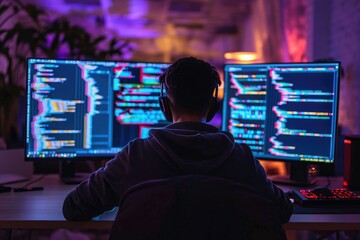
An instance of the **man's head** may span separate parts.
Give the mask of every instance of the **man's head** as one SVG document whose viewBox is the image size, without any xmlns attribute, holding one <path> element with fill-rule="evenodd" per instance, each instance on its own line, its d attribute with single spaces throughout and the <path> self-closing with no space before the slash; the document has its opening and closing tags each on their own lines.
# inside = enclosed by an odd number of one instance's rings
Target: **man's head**
<svg viewBox="0 0 360 240">
<path fill-rule="evenodd" d="M 213 97 L 214 89 L 217 93 L 217 88 L 221 83 L 219 75 L 215 68 L 205 61 L 191 57 L 186 57 L 177 60 L 167 68 L 168 69 L 161 75 L 159 80 L 166 92 L 166 97 L 160 97 L 160 104 L 167 119 L 170 120 L 171 112 L 176 115 L 187 115 L 196 116 L 204 118 L 205 117 L 209 121 L 218 109 L 219 105 L 218 99 Z M 210 108 L 212 116 L 207 116 Z"/>
</svg>

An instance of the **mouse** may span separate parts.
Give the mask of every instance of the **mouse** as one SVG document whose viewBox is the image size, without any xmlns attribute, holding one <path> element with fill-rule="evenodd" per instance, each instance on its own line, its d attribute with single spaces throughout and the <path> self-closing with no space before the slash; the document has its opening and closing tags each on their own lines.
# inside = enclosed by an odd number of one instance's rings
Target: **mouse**
<svg viewBox="0 0 360 240">
<path fill-rule="evenodd" d="M 319 187 L 312 189 L 311 192 L 317 195 L 322 194 L 320 195 L 329 196 L 333 195 L 333 194 L 329 188 L 327 187 Z"/>
</svg>

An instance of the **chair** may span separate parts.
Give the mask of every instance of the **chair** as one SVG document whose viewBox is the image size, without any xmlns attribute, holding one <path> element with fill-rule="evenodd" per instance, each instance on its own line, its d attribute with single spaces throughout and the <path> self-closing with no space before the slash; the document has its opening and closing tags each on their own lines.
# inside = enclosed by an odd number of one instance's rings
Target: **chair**
<svg viewBox="0 0 360 240">
<path fill-rule="evenodd" d="M 151 240 L 182 240 L 195 239 L 199 240 L 254 239 L 286 239 L 286 235 L 281 227 L 280 217 L 272 202 L 259 197 L 258 193 L 250 187 L 221 178 L 197 175 L 190 175 L 166 179 L 146 181 L 131 188 L 126 192 L 120 203 L 118 212 L 112 227 L 109 240 L 138 240 L 142 239 Z"/>
</svg>

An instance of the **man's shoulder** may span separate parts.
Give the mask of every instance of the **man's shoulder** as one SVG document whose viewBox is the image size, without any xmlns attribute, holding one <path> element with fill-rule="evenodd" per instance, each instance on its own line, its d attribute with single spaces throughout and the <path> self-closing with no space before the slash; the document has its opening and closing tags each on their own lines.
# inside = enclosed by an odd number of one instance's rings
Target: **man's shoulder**
<svg viewBox="0 0 360 240">
<path fill-rule="evenodd" d="M 252 150 L 251 149 L 247 144 L 243 143 L 237 143 L 236 142 L 235 147 L 244 152 L 248 153 L 252 153 Z"/>
</svg>

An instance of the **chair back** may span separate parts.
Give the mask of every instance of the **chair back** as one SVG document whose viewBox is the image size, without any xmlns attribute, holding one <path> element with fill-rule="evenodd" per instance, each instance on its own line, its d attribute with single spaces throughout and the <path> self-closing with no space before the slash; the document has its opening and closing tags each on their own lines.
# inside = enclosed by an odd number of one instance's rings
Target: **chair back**
<svg viewBox="0 0 360 240">
<path fill-rule="evenodd" d="M 197 175 L 190 175 L 166 179 L 146 181 L 131 188 L 126 192 L 120 203 L 118 212 L 111 231 L 109 240 L 133 240 L 137 239 L 158 240 L 184 240 L 195 239 L 199 240 L 254 239 L 287 239 L 281 226 L 280 215 L 271 201 L 264 198 L 254 189 L 239 183 L 220 178 Z"/>
</svg>

